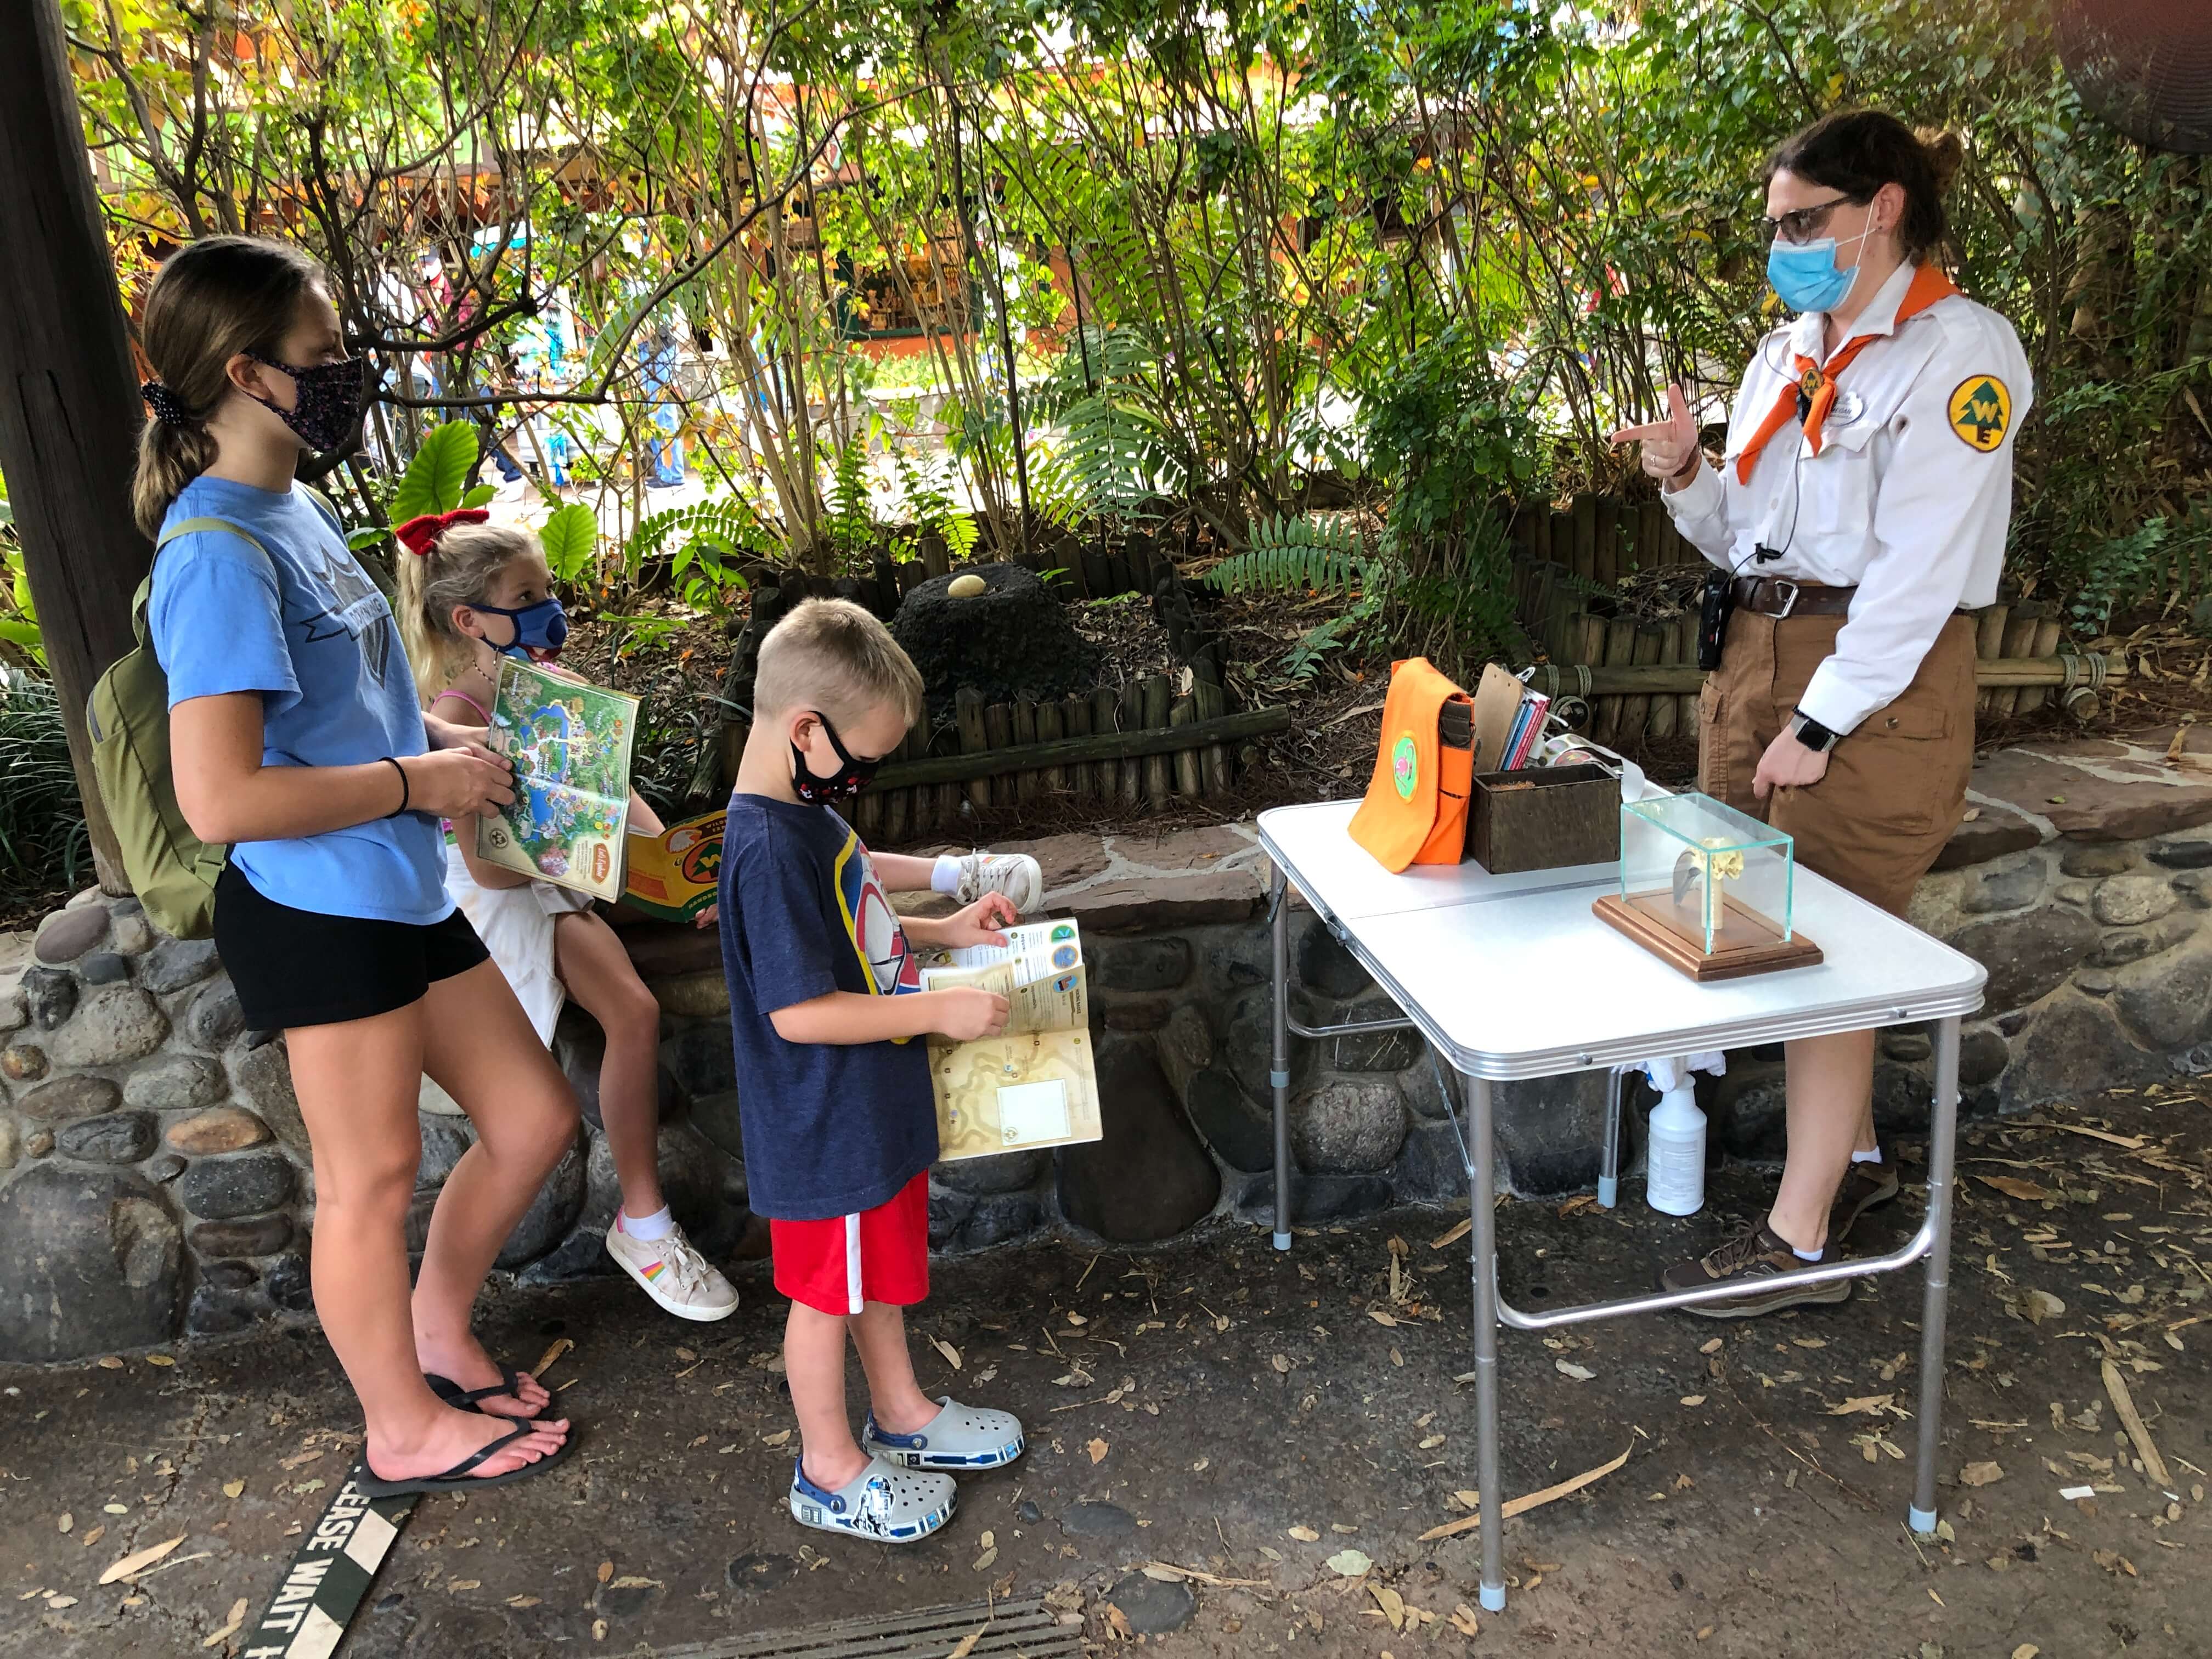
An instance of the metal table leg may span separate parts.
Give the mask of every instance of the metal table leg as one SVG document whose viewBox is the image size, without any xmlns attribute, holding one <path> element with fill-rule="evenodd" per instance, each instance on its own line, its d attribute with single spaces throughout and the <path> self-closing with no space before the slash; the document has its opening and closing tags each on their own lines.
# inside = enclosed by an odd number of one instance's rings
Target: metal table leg
<svg viewBox="0 0 2212 1659">
<path fill-rule="evenodd" d="M 1933 1235 L 1926 1264 L 1919 1386 L 1917 1460 L 1915 1493 L 1907 1519 L 1913 1532 L 1929 1534 L 1936 1527 L 1936 1474 L 1943 1380 L 1960 1041 L 1960 1020 L 1954 1016 L 1937 1022 L 1935 1046 L 1936 1080 L 1927 1172 L 1927 1225 Z"/>
<path fill-rule="evenodd" d="M 1633 1067 L 1615 1066 L 1608 1074 L 1600 1172 L 1597 1182 L 1597 1201 L 1601 1206 L 1610 1209 L 1617 1206 L 1624 1089 L 1627 1074 Z"/>
<path fill-rule="evenodd" d="M 1474 1338 L 1476 1379 L 1477 1453 L 1481 1563 L 1479 1589 L 1480 1606 L 1488 1612 L 1502 1611 L 1506 1598 L 1502 1568 L 1502 1509 L 1504 1499 L 1499 1472 L 1499 1424 L 1492 1116 L 1492 1084 L 1486 1079 L 1468 1078 L 1464 1079 L 1469 1116 L 1468 1140 L 1472 1159 L 1470 1189 L 1474 1291 Z"/>
<path fill-rule="evenodd" d="M 1288 1251 L 1291 1245 L 1291 1162 L 1288 1120 L 1289 1049 L 1287 995 L 1288 951 L 1287 879 L 1279 864 L 1274 867 L 1271 885 L 1272 1028 L 1271 1073 L 1275 1165 L 1273 1243 L 1279 1251 Z"/>
</svg>

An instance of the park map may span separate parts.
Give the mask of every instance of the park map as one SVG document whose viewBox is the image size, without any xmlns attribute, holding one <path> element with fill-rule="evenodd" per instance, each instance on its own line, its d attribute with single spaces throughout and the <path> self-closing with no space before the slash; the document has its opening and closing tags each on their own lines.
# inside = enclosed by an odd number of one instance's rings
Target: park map
<svg viewBox="0 0 2212 1659">
<path fill-rule="evenodd" d="M 929 1056 L 943 1160 L 953 1161 L 1023 1149 L 1099 1140 L 1102 1131 L 1084 962 L 1077 923 L 1064 920 L 1024 924 L 1006 929 L 1006 945 L 935 951 L 924 957 L 920 976 L 925 991 L 973 985 L 1006 997 L 1011 1008 L 1006 1031 L 1000 1036 L 960 1042 L 939 1036 L 929 1038 Z"/>
<path fill-rule="evenodd" d="M 632 696 L 583 683 L 535 663 L 503 659 L 487 743 L 513 763 L 515 799 L 510 805 L 478 819 L 477 855 L 489 862 L 610 902 L 621 896 L 624 878 L 623 840 L 629 807 L 629 773 L 640 702 Z"/>
</svg>

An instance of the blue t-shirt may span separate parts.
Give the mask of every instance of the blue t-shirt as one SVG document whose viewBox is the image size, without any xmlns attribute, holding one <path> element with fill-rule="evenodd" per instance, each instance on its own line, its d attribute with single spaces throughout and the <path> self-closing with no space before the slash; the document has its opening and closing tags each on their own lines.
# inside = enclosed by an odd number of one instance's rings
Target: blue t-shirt
<svg viewBox="0 0 2212 1659">
<path fill-rule="evenodd" d="M 190 483 L 168 510 L 167 524 L 207 517 L 235 524 L 252 536 L 261 550 L 228 532 L 196 532 L 177 538 L 159 550 L 148 611 L 152 646 L 167 678 L 171 706 L 210 695 L 260 692 L 264 707 L 264 766 L 337 767 L 420 754 L 427 743 L 414 679 L 391 610 L 325 513 L 302 490 L 277 494 L 205 475 Z M 293 908 L 335 915 L 428 925 L 452 913 L 439 827 L 433 818 L 411 813 L 303 838 L 238 843 L 229 860 L 264 896 Z"/>
<path fill-rule="evenodd" d="M 861 842 L 836 811 L 739 793 L 731 799 L 725 827 L 719 882 L 720 926 L 731 1006 L 744 1160 L 750 1207 L 772 1219 L 818 1219 L 856 1213 L 886 1203 L 936 1159 L 939 1136 L 925 1042 L 920 1038 L 856 1044 L 794 1044 L 776 1033 L 770 1015 L 831 992 L 896 995 L 920 990 L 919 968 Z"/>
</svg>

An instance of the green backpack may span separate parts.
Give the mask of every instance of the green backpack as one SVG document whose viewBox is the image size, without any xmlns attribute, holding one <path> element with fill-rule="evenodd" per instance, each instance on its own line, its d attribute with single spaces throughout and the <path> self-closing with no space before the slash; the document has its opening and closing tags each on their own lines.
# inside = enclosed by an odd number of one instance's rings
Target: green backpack
<svg viewBox="0 0 2212 1659">
<path fill-rule="evenodd" d="M 95 778 L 132 887 L 152 922 L 175 939 L 198 939 L 212 936 L 215 884 L 227 861 L 228 847 L 205 844 L 193 833 L 177 804 L 172 771 L 167 679 L 149 641 L 146 615 L 153 577 L 150 571 L 133 597 L 131 617 L 137 644 L 97 679 L 87 708 Z M 155 551 L 181 535 L 204 532 L 234 534 L 267 558 L 266 549 L 234 523 L 210 518 L 193 518 L 165 528 Z"/>
</svg>

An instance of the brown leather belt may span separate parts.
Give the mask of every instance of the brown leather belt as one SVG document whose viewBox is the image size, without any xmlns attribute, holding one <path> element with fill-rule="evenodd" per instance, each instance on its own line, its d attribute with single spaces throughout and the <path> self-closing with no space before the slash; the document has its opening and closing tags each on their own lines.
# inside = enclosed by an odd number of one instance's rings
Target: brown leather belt
<svg viewBox="0 0 2212 1659">
<path fill-rule="evenodd" d="M 1802 584 L 1789 579 L 1750 576 L 1736 578 L 1732 590 L 1736 609 L 1751 614 L 1778 619 L 1796 616 L 1847 617 L 1857 588 Z"/>
</svg>

